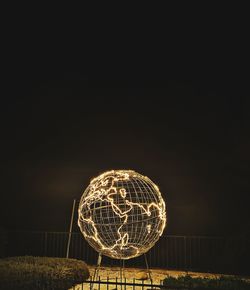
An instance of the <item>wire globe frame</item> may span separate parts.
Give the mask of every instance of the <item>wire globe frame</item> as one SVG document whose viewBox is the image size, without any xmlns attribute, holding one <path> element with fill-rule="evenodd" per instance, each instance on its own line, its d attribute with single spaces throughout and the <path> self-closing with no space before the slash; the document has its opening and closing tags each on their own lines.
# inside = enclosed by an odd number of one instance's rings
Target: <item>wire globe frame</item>
<svg viewBox="0 0 250 290">
<path fill-rule="evenodd" d="M 105 172 L 92 180 L 84 192 L 79 203 L 78 214 L 78 224 L 82 233 L 87 241 L 97 252 L 115 259 L 128 259 L 136 257 L 148 251 L 158 240 L 162 234 L 166 224 L 166 208 L 165 203 L 158 188 L 149 178 L 138 173 L 132 170 L 114 170 Z"/>
</svg>

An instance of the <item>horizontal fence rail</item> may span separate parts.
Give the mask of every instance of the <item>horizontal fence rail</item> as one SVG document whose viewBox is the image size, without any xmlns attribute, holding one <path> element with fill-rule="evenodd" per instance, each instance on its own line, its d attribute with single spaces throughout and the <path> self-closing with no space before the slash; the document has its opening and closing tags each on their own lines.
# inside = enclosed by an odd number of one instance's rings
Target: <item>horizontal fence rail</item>
<svg viewBox="0 0 250 290">
<path fill-rule="evenodd" d="M 245 274 L 249 264 L 250 254 L 250 238 L 244 238 L 198 237 L 200 236 L 162 236 L 156 244 L 147 253 L 147 257 L 150 267 L 157 268 L 172 269 L 188 271 L 218 272 L 227 273 L 240 273 Z M 68 236 L 68 232 L 40 232 L 18 231 L 7 232 L 2 243 L 1 250 L 2 256 L 9 256 L 28 255 L 39 256 L 66 257 Z M 69 254 L 69 258 L 80 259 L 91 265 L 96 264 L 98 255 L 96 251 L 92 249 L 80 233 L 73 232 L 71 237 L 71 241 Z M 144 257 L 142 256 L 125 261 L 125 266 L 140 267 L 145 267 Z M 120 266 L 120 261 L 103 256 L 102 264 L 112 266 Z"/>
</svg>

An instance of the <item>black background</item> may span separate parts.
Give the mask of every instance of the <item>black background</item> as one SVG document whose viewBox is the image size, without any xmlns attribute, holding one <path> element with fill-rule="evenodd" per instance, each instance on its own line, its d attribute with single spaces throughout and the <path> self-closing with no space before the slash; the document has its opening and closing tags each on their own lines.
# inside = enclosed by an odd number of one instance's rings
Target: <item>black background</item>
<svg viewBox="0 0 250 290">
<path fill-rule="evenodd" d="M 64 230 L 68 229 L 73 198 L 79 199 L 91 178 L 108 169 L 133 169 L 151 178 L 159 187 L 166 201 L 168 218 L 167 234 L 208 235 L 249 235 L 249 162 L 250 158 L 248 57 L 245 35 L 239 33 L 242 23 L 236 26 L 232 19 L 226 19 L 221 26 L 211 27 L 211 20 L 200 25 L 186 27 L 185 22 L 178 26 L 175 22 L 172 26 L 159 24 L 153 28 L 145 22 L 130 29 L 125 25 L 116 29 L 115 21 L 104 29 L 100 24 L 95 28 L 93 22 L 87 26 L 70 26 L 65 15 L 53 25 L 45 25 L 46 20 L 36 23 L 13 17 L 6 29 L 5 51 L 3 55 L 4 65 L 2 70 L 4 74 L 1 98 L 1 158 L 2 170 L 0 216 L 1 224 L 5 229 Z"/>
</svg>

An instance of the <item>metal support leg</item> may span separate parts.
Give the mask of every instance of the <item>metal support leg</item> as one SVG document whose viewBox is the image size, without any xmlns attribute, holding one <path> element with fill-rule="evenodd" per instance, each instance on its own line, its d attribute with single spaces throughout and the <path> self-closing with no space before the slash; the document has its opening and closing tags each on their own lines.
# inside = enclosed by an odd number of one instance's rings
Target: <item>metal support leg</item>
<svg viewBox="0 0 250 290">
<path fill-rule="evenodd" d="M 125 284 L 126 282 L 125 273 L 124 275 L 125 271 L 125 260 L 122 260 L 122 273 L 124 280 Z M 126 290 L 126 285 L 124 285 L 124 289 Z"/>
<path fill-rule="evenodd" d="M 149 268 L 148 261 L 147 260 L 146 253 L 144 253 L 144 256 L 147 269 L 148 274 L 150 281 L 152 281 L 152 277 L 151 272 Z"/>
<path fill-rule="evenodd" d="M 102 255 L 99 253 L 97 261 L 97 264 L 95 268 L 93 277 L 93 281 L 96 281 L 98 277 L 99 271 L 101 264 L 102 259 Z M 93 285 L 94 285 L 92 282 L 91 286 L 91 290 L 93 289 Z"/>
<path fill-rule="evenodd" d="M 120 282 L 122 283 L 123 282 L 124 270 L 124 260 L 120 259 Z M 123 288 L 121 284 L 121 289 L 122 290 L 122 289 Z"/>
<path fill-rule="evenodd" d="M 122 282 L 122 260 L 120 258 L 120 282 Z"/>
</svg>

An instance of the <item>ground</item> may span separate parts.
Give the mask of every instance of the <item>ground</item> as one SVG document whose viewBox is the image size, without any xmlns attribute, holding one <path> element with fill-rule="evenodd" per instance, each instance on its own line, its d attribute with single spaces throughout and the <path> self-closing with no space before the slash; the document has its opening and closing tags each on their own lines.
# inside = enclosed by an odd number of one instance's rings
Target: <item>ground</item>
<svg viewBox="0 0 250 290">
<path fill-rule="evenodd" d="M 167 276 L 171 276 L 175 277 L 188 274 L 193 277 L 206 277 L 215 278 L 221 275 L 217 274 L 206 273 L 190 272 L 178 271 L 159 269 L 150 269 L 152 279 L 154 284 L 160 284 L 163 279 Z M 132 282 L 135 277 L 135 283 L 142 283 L 142 276 L 145 276 L 147 272 L 146 270 L 135 268 L 124 268 L 123 275 L 123 283 L 125 277 L 127 282 Z M 106 281 L 108 276 L 110 281 L 115 281 L 117 277 L 119 282 L 121 281 L 120 276 L 120 267 L 100 267 L 99 274 L 101 281 Z M 89 266 L 90 276 L 93 277 L 95 268 L 95 266 Z M 104 284 L 100 284 L 100 290 L 107 290 L 107 286 Z M 94 284 L 93 290 L 99 290 L 98 285 Z M 80 284 L 73 289 L 78 290 L 82 289 Z M 111 290 L 115 289 L 115 285 L 110 285 L 109 288 Z M 150 279 L 144 280 L 144 284 L 150 283 Z M 134 288 L 132 286 L 128 286 L 125 290 L 130 290 Z M 89 284 L 85 285 L 84 283 L 84 289 L 89 289 Z M 118 290 L 121 289 L 119 285 Z"/>
</svg>

